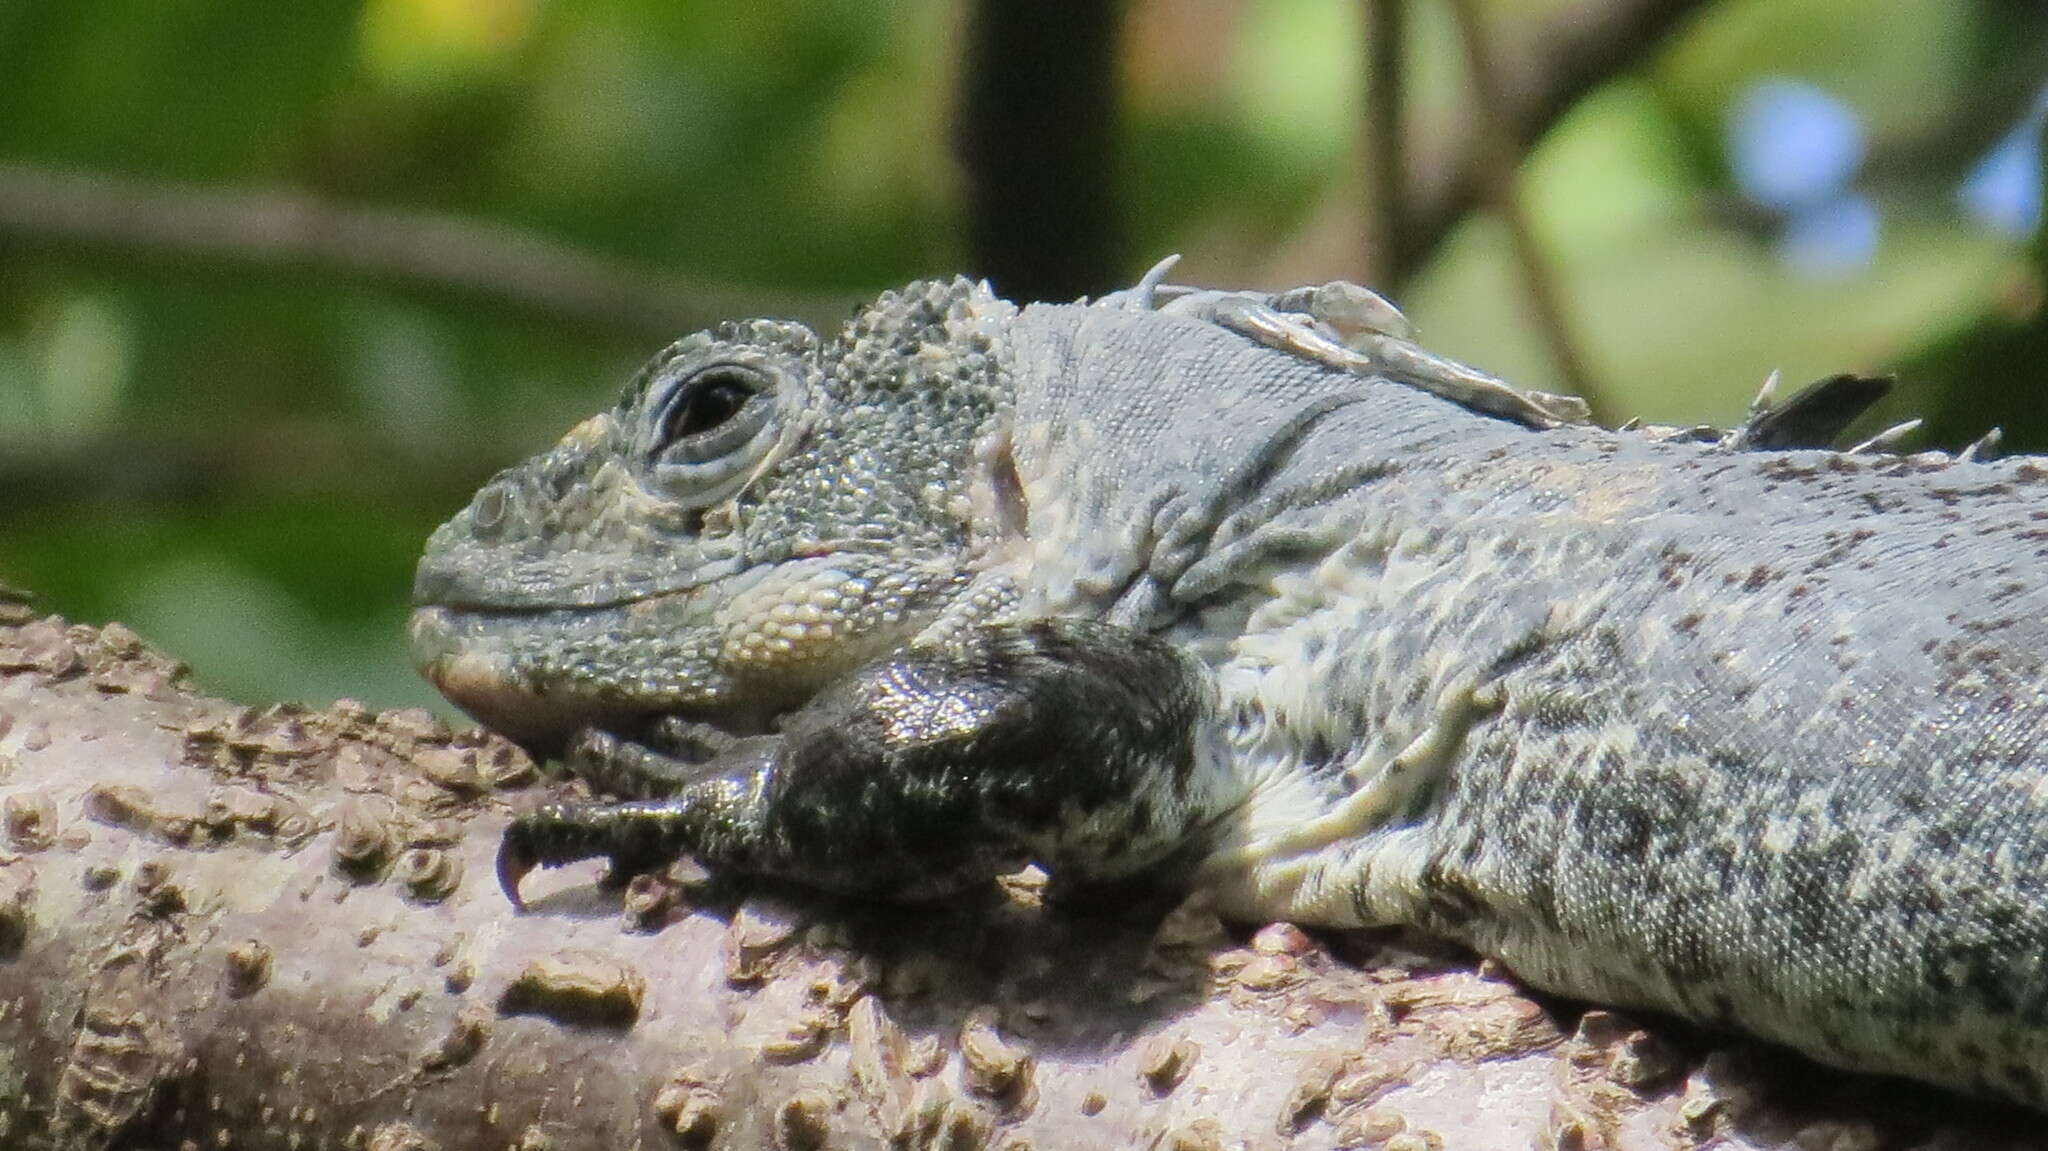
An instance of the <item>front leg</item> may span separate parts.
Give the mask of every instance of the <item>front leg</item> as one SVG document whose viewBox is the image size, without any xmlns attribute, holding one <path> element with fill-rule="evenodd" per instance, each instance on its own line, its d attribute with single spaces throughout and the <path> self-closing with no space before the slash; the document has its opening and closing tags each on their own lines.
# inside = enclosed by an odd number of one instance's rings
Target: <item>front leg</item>
<svg viewBox="0 0 2048 1151">
<path fill-rule="evenodd" d="M 645 868 L 687 853 L 714 869 L 786 878 L 834 890 L 910 899 L 962 888 L 1035 860 L 1067 881 L 1111 879 L 1143 872 L 1192 847 L 1212 820 L 1236 803 L 1216 734 L 1214 694 L 1203 671 L 1161 640 L 1110 625 L 1070 620 L 1045 620 L 978 629 L 945 646 L 913 647 L 865 667 L 790 716 L 779 737 L 745 741 L 707 764 L 659 765 L 663 753 L 623 741 L 610 744 L 621 776 L 664 776 L 681 782 L 668 798 L 624 803 L 548 806 L 514 821 L 501 848 L 500 879 L 516 903 L 518 880 L 532 868 L 605 855 L 621 868 Z"/>
<path fill-rule="evenodd" d="M 706 725 L 668 716 L 651 722 L 628 738 L 600 729 L 586 729 L 572 738 L 562 757 L 570 774 L 588 783 L 595 791 L 627 799 L 654 799 L 676 795 L 694 781 L 730 770 L 730 764 L 758 755 L 780 739 L 776 736 L 735 736 Z"/>
</svg>

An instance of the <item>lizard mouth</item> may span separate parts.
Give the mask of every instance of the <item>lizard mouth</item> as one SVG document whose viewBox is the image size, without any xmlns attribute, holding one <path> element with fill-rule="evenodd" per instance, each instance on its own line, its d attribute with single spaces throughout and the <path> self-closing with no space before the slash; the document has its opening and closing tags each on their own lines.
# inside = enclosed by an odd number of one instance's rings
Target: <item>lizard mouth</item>
<svg viewBox="0 0 2048 1151">
<path fill-rule="evenodd" d="M 714 582 L 627 598 L 580 594 L 570 602 L 475 605 L 457 598 L 418 601 L 408 629 L 417 668 L 445 697 L 487 727 L 535 749 L 557 746 L 578 731 L 597 727 L 632 739 L 653 718 L 678 715 L 738 735 L 769 733 L 780 716 L 802 705 L 829 682 L 892 650 L 930 623 L 970 577 L 951 562 L 908 564 L 858 552 L 838 551 L 759 564 Z"/>
<path fill-rule="evenodd" d="M 648 691 L 644 676 L 625 666 L 602 678 L 594 670 L 606 664 L 589 653 L 608 649 L 623 655 L 635 645 L 623 631 L 602 621 L 619 617 L 620 611 L 480 612 L 445 605 L 416 608 L 408 627 L 418 670 L 443 696 L 484 726 L 543 756 L 554 755 L 575 732 L 594 727 L 630 738 L 655 717 L 681 714 L 742 736 L 771 731 L 778 716 L 802 701 L 749 692 L 746 699 L 708 687 L 692 690 L 681 681 L 665 693 Z M 586 633 L 582 646 L 565 654 L 541 646 L 548 637 L 558 637 L 573 628 Z"/>
<path fill-rule="evenodd" d="M 580 586 L 571 594 L 541 594 L 542 580 L 528 576 L 536 591 L 522 596 L 472 596 L 449 584 L 429 579 L 430 566 L 423 562 L 407 634 L 417 669 L 447 699 L 484 726 L 539 753 L 555 751 L 575 732 L 592 727 L 627 735 L 660 715 L 682 714 L 742 733 L 772 722 L 767 708 L 736 703 L 709 647 L 711 605 L 743 591 L 772 570 L 765 567 L 672 587 Z M 708 599 L 700 593 L 714 583 L 721 593 Z"/>
<path fill-rule="evenodd" d="M 522 669 L 509 645 L 478 641 L 478 614 L 458 608 L 434 606 L 415 609 L 407 628 L 418 669 L 437 691 L 480 724 L 519 743 L 538 755 L 556 753 L 569 735 L 583 727 L 625 725 L 644 719 L 644 711 L 619 702 L 608 708 L 590 694 L 551 683 Z"/>
</svg>

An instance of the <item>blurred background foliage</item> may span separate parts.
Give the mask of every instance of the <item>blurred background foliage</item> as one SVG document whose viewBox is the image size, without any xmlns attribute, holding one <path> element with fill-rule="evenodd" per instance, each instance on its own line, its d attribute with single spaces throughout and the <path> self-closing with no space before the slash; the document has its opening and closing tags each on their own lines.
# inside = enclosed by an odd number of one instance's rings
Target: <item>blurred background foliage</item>
<svg viewBox="0 0 2048 1151">
<path fill-rule="evenodd" d="M 0 0 L 0 576 L 74 618 L 123 620 L 193 663 L 203 684 L 239 698 L 425 703 L 401 637 L 417 546 L 491 471 L 552 442 L 670 336 L 727 314 L 770 312 L 833 324 L 858 297 L 921 275 L 968 270 L 1017 295 L 1076 295 L 1130 281 L 1163 252 L 1185 252 L 1177 279 L 1270 287 L 1346 276 L 1383 286 L 1435 348 L 1539 388 L 1593 387 L 1608 414 L 1677 424 L 1735 420 L 1770 369 L 1794 383 L 1839 370 L 1896 370 L 1903 384 L 1882 415 L 1929 417 L 1916 445 L 1957 446 L 1999 423 L 2010 447 L 2048 449 L 2048 247 L 2040 239 L 2048 7 L 2035 0 L 911 0 L 719 4 L 669 0 Z"/>
</svg>

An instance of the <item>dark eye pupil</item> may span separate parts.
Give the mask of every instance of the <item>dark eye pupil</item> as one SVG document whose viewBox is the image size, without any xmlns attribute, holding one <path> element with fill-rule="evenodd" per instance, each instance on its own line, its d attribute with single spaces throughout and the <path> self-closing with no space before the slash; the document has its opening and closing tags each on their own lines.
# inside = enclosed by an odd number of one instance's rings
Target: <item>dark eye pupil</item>
<svg viewBox="0 0 2048 1151">
<path fill-rule="evenodd" d="M 740 411 L 752 394 L 752 390 L 739 381 L 728 378 L 716 378 L 691 388 L 670 418 L 670 438 L 685 438 L 713 430 L 727 422 Z"/>
</svg>

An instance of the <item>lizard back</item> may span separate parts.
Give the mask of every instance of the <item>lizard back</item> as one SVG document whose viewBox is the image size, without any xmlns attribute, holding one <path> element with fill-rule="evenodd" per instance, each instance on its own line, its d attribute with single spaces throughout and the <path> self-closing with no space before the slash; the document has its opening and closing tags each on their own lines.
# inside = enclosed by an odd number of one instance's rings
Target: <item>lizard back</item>
<svg viewBox="0 0 2048 1151">
<path fill-rule="evenodd" d="M 1935 1076 L 1977 1090 L 2048 1103 L 2048 723 L 2048 470 L 2028 458 L 1989 463 L 1809 450 L 1771 452 L 1580 426 L 1533 431 L 1382 379 L 1341 372 L 1196 324 L 1081 309 L 1027 309 L 1019 324 L 1018 462 L 1033 515 L 1025 601 L 1051 612 L 1097 612 L 1171 635 L 1214 667 L 1229 754 L 1245 799 L 1222 820 L 1203 874 L 1240 915 L 1339 924 L 1421 923 L 1502 959 L 1531 984 L 1582 998 L 1657 1008 L 1766 1035 L 1838 1064 Z"/>
</svg>

